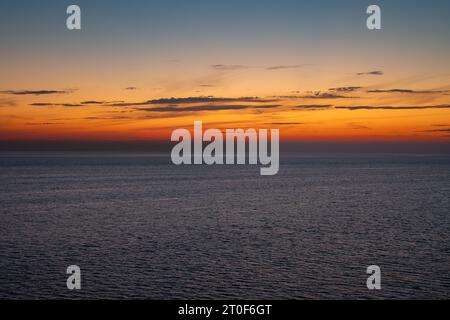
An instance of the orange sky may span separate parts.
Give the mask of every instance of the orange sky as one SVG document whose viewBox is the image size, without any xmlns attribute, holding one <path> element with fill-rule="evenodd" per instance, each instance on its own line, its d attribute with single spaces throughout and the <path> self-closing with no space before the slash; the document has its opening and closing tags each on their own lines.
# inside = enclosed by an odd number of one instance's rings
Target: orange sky
<svg viewBox="0 0 450 320">
<path fill-rule="evenodd" d="M 230 66 L 230 70 L 211 70 L 211 76 L 230 77 L 230 85 L 197 84 L 181 83 L 178 91 L 156 93 L 165 90 L 163 86 L 159 88 L 141 86 L 131 89 L 104 85 L 74 88 L 59 87 L 53 90 L 62 92 L 44 92 L 46 86 L 35 85 L 0 93 L 0 110 L 1 140 L 168 140 L 173 129 L 181 127 L 191 128 L 194 120 L 203 120 L 204 127 L 227 128 L 279 128 L 283 140 L 373 140 L 448 141 L 450 124 L 450 95 L 449 86 L 440 85 L 437 79 L 419 79 L 407 86 L 385 85 L 384 75 L 354 75 L 342 80 L 323 79 L 324 85 L 315 89 L 282 91 L 281 87 L 295 88 L 298 81 L 298 87 L 307 87 L 300 84 L 303 73 L 311 72 L 308 66 L 276 71 L 247 69 Z M 236 88 L 238 83 L 245 84 L 254 90 Z"/>
<path fill-rule="evenodd" d="M 0 82 L 0 141 L 73 140 L 99 141 L 110 140 L 148 140 L 169 141 L 172 130 L 182 127 L 192 128 L 194 120 L 202 120 L 205 128 L 279 128 L 281 140 L 300 141 L 448 141 L 450 136 L 450 50 L 448 39 L 448 11 L 439 6 L 448 6 L 447 1 L 435 6 L 404 6 L 389 4 L 383 5 L 383 30 L 369 32 L 365 25 L 365 7 L 358 2 L 328 3 L 334 10 L 324 10 L 319 4 L 288 1 L 276 7 L 269 3 L 261 3 L 257 6 L 240 3 L 240 11 L 231 3 L 206 1 L 180 9 L 181 3 L 171 4 L 161 1 L 156 7 L 144 2 L 129 7 L 117 2 L 106 12 L 100 4 L 82 1 L 83 12 L 89 18 L 81 31 L 67 31 L 59 12 L 65 12 L 63 5 L 33 5 L 32 14 L 10 1 L 3 10 L 9 14 L 1 21 Z M 14 18 L 26 14 L 28 19 Z"/>
</svg>

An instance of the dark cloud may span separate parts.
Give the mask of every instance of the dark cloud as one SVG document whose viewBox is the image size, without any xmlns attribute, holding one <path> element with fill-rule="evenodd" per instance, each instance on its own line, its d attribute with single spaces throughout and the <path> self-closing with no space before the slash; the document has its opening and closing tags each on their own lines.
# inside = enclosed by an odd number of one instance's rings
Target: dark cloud
<svg viewBox="0 0 450 320">
<path fill-rule="evenodd" d="M 162 98 L 149 101 L 153 104 L 161 104 L 170 103 L 174 104 L 191 103 L 218 102 L 262 102 L 267 101 L 258 97 L 249 97 L 229 98 L 225 98 L 209 96 L 201 96 L 197 97 L 175 98 Z"/>
<path fill-rule="evenodd" d="M 122 103 L 124 102 L 122 101 L 102 101 L 90 100 L 88 101 L 83 101 L 79 103 L 60 103 L 40 102 L 32 103 L 29 105 L 34 106 L 49 106 L 72 107 L 76 107 L 92 105 L 102 105 L 111 106 L 115 104 Z"/>
<path fill-rule="evenodd" d="M 40 102 L 38 103 L 32 103 L 29 105 L 34 106 L 54 106 L 58 104 L 56 104 L 45 102 Z"/>
<path fill-rule="evenodd" d="M 279 101 L 278 99 L 267 99 L 256 97 L 220 98 L 222 97 L 204 96 L 197 96 L 199 97 L 163 98 L 138 102 L 110 101 L 105 101 L 89 100 L 78 103 L 61 103 L 41 102 L 31 103 L 32 106 L 64 106 L 69 107 L 93 105 L 116 107 L 134 107 L 154 105 L 166 105 L 163 107 L 175 107 L 178 105 L 187 104 L 210 103 L 243 103 L 241 102 L 250 103 L 267 103 Z M 265 105 L 267 108 L 276 106 Z M 259 107 L 264 108 L 264 105 Z"/>
<path fill-rule="evenodd" d="M 236 65 L 218 64 L 213 64 L 215 65 L 211 65 L 210 67 L 217 70 L 227 71 L 231 71 L 245 69 L 254 68 L 254 67 L 243 65 Z"/>
<path fill-rule="evenodd" d="M 91 101 L 82 101 L 81 104 L 105 104 L 105 102 L 101 101 L 89 100 Z"/>
<path fill-rule="evenodd" d="M 445 105 L 423 106 L 344 106 L 322 105 L 300 105 L 293 108 L 296 110 L 309 110 L 313 111 L 318 110 L 339 109 L 355 111 L 353 110 L 413 110 L 436 109 L 450 109 L 450 105 Z M 443 126 L 448 126 L 446 125 L 440 125 Z"/>
<path fill-rule="evenodd" d="M 43 102 L 40 102 L 36 103 L 32 103 L 29 105 L 34 106 L 53 106 L 70 107 L 78 107 L 82 106 L 82 104 L 64 103 L 53 103 Z"/>
<path fill-rule="evenodd" d="M 124 103 L 124 101 L 123 100 L 113 101 L 103 101 L 89 100 L 87 101 L 82 101 L 81 104 L 86 105 L 108 105 L 120 103 Z"/>
<path fill-rule="evenodd" d="M 139 108 L 135 110 L 154 112 L 194 112 L 209 111 L 232 110 L 237 110 L 251 108 L 247 105 L 200 105 L 196 106 L 185 107 L 181 108 L 173 106 L 158 107 L 148 108 Z"/>
<path fill-rule="evenodd" d="M 329 91 L 342 92 L 351 92 L 356 91 L 360 89 L 362 89 L 362 87 L 358 86 L 347 86 L 349 87 L 344 87 L 330 88 Z"/>
<path fill-rule="evenodd" d="M 54 122 L 43 122 L 41 123 L 25 123 L 25 125 L 32 126 L 50 125 L 60 125 L 65 123 L 58 122 L 60 123 Z"/>
<path fill-rule="evenodd" d="M 124 90 L 136 90 L 139 88 L 132 86 L 124 88 Z"/>
<path fill-rule="evenodd" d="M 0 93 L 6 94 L 19 95 L 42 95 L 59 94 L 63 94 L 70 93 L 74 90 L 22 90 L 18 91 L 14 90 L 7 90 L 5 91 L 0 91 Z"/>
<path fill-rule="evenodd" d="M 285 99 L 355 99 L 360 97 L 348 96 L 327 92 L 323 92 L 317 91 L 319 92 L 309 92 L 308 91 L 306 95 L 294 95 L 278 96 L 274 96 L 274 98 Z"/>
<path fill-rule="evenodd" d="M 337 106 L 333 108 L 337 109 L 356 110 L 412 110 L 433 109 L 450 109 L 450 105 L 437 105 L 435 106 Z"/>
<path fill-rule="evenodd" d="M 371 93 L 398 93 L 417 94 L 421 94 L 438 93 L 442 93 L 449 92 L 449 90 L 419 90 L 421 91 L 406 89 L 388 89 L 384 90 L 369 90 L 366 92 Z"/>
<path fill-rule="evenodd" d="M 299 106 L 295 106 L 294 109 L 303 110 L 312 110 L 310 111 L 317 110 L 322 110 L 329 109 L 333 107 L 332 105 L 297 105 Z"/>
<path fill-rule="evenodd" d="M 355 74 L 359 76 L 368 75 L 373 75 L 380 76 L 385 74 L 381 71 L 370 71 L 368 72 L 363 72 L 357 73 Z"/>
<path fill-rule="evenodd" d="M 254 109 L 269 109 L 281 107 L 284 105 L 276 104 L 272 104 L 270 105 L 263 105 L 253 106 Z"/>
<path fill-rule="evenodd" d="M 301 96 L 301 98 L 310 99 L 354 99 L 359 97 L 357 97 L 345 96 L 337 94 L 324 92 L 317 92 L 311 95 Z"/>
<path fill-rule="evenodd" d="M 114 103 L 109 106 L 141 106 L 145 105 L 166 104 L 184 104 L 207 103 L 212 103 L 235 102 L 256 102 L 254 103 L 263 102 L 273 102 L 278 100 L 269 100 L 256 97 L 250 97 L 228 98 L 224 98 L 208 96 L 199 96 L 199 97 L 167 98 L 163 98 L 151 100 L 140 102 L 132 102 Z"/>
</svg>

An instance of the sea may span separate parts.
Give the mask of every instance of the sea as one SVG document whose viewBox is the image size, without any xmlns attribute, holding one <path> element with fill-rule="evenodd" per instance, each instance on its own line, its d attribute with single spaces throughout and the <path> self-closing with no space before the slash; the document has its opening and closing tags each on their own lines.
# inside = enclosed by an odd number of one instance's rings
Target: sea
<svg viewBox="0 0 450 320">
<path fill-rule="evenodd" d="M 280 171 L 275 176 L 260 176 L 260 165 L 172 165 L 169 155 L 136 153 L 10 153 L 2 152 L 0 156 L 0 299 L 450 299 L 450 155 L 412 154 L 280 154 Z M 81 290 L 69 290 L 66 285 L 67 267 L 75 264 L 81 269 Z M 381 290 L 369 290 L 367 267 L 375 265 L 380 268 Z"/>
</svg>

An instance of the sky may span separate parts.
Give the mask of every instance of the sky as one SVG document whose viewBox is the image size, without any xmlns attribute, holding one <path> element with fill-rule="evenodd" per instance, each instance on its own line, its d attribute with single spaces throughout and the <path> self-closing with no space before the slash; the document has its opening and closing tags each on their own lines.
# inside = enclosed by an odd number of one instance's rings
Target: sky
<svg viewBox="0 0 450 320">
<path fill-rule="evenodd" d="M 106 1 L 20 1 L 1 0 L 0 8 L 0 144 L 29 143 L 48 141 L 86 143 L 113 141 L 139 141 L 168 142 L 172 131 L 177 128 L 193 128 L 193 120 L 202 120 L 205 128 L 279 128 L 282 141 L 310 143 L 332 141 L 360 144 L 365 142 L 408 143 L 450 143 L 450 1 L 360 1 L 216 0 Z M 66 25 L 66 7 L 75 3 L 81 7 L 82 30 L 67 30 Z M 366 9 L 371 3 L 381 6 L 382 30 L 368 30 Z"/>
</svg>

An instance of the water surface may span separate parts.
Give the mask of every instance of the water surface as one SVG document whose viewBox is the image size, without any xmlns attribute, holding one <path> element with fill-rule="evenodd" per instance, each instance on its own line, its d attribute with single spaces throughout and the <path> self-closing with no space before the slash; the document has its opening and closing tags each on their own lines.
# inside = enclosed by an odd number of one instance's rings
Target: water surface
<svg viewBox="0 0 450 320">
<path fill-rule="evenodd" d="M 444 298 L 450 298 L 450 155 L 282 155 L 279 174 L 272 176 L 259 176 L 259 166 L 173 166 L 166 155 L 125 154 L 31 153 L 1 153 L 0 161 L 0 298 L 14 299 L 71 298 L 184 299 L 241 299 Z M 373 292 L 366 289 L 366 268 L 374 263 L 382 269 L 382 291 Z M 66 287 L 66 267 L 73 264 L 80 265 L 82 272 L 82 291 L 69 291 Z"/>
</svg>

